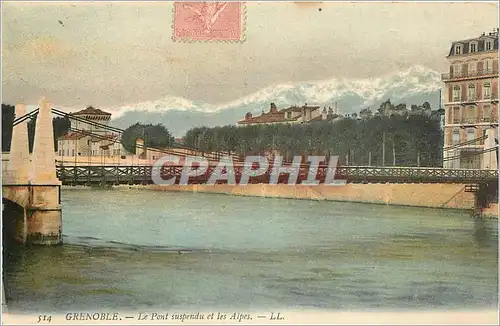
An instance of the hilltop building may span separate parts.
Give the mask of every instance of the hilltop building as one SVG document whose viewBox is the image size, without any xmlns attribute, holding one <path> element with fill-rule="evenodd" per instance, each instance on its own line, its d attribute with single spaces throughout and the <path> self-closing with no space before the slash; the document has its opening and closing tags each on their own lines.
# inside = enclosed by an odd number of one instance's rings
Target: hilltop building
<svg viewBox="0 0 500 326">
<path fill-rule="evenodd" d="M 449 72 L 442 74 L 442 80 L 445 84 L 444 89 L 444 105 L 445 111 L 444 134 L 443 167 L 448 168 L 497 169 L 497 154 L 494 152 L 482 153 L 488 148 L 494 147 L 498 140 L 498 28 L 492 32 L 483 34 L 477 37 L 452 42 L 448 56 Z"/>
<path fill-rule="evenodd" d="M 291 106 L 287 108 L 279 110 L 274 103 L 271 103 L 269 112 L 262 111 L 262 114 L 258 116 L 253 116 L 249 111 L 243 120 L 238 121 L 238 125 L 260 125 L 264 124 L 297 123 L 302 123 L 318 121 L 331 121 L 338 117 L 338 109 L 336 104 L 334 108 L 329 107 L 328 110 L 325 106 L 322 110 L 319 106 L 309 106 L 306 102 L 304 106 Z"/>
</svg>

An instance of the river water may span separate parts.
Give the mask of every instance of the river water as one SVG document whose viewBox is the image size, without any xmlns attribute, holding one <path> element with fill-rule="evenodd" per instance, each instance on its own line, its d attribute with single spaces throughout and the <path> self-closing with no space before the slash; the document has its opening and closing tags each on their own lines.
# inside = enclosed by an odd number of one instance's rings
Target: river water
<svg viewBox="0 0 500 326">
<path fill-rule="evenodd" d="M 214 309 L 243 309 L 250 311 L 277 309 L 369 310 L 448 309 L 496 308 L 497 304 L 498 229 L 496 220 L 477 221 L 463 211 L 317 201 L 240 197 L 212 194 L 177 193 L 135 189 L 64 189 L 62 193 L 64 245 L 59 247 L 23 249 L 9 246 L 4 253 L 4 274 L 9 312 L 44 312 L 98 311 L 118 309 L 137 310 L 180 309 L 187 311 Z"/>
</svg>

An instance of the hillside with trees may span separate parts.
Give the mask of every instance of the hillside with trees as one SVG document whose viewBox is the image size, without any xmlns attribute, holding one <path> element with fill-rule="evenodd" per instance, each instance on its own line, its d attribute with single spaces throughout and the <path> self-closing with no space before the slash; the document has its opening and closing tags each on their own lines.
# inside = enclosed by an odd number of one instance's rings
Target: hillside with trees
<svg viewBox="0 0 500 326">
<path fill-rule="evenodd" d="M 362 118 L 352 115 L 334 122 L 321 121 L 303 124 L 287 124 L 239 126 L 229 126 L 210 128 L 193 128 L 186 133 L 184 140 L 186 146 L 194 147 L 206 152 L 221 151 L 239 155 L 262 155 L 265 151 L 276 150 L 287 160 L 291 160 L 295 155 L 312 155 L 339 156 L 340 164 L 386 166 L 441 166 L 443 136 L 440 124 L 440 113 L 436 111 L 429 112 L 431 106 L 412 107 L 413 111 L 408 110 L 401 105 L 394 106 L 387 100 L 374 116 L 368 108 L 359 114 Z"/>
</svg>

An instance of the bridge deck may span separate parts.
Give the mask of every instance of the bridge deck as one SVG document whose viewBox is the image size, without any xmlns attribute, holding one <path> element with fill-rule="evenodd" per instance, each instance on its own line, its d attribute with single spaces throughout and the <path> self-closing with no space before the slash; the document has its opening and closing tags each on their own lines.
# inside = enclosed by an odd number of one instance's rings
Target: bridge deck
<svg viewBox="0 0 500 326">
<path fill-rule="evenodd" d="M 454 169 L 410 167 L 373 167 L 351 166 L 341 166 L 336 169 L 335 179 L 345 180 L 349 183 L 458 183 L 467 184 L 497 182 L 498 178 L 498 170 L 490 170 Z M 57 166 L 57 176 L 65 185 L 79 185 L 104 183 L 115 184 L 152 184 L 152 173 L 160 173 L 163 179 L 169 179 L 176 176 L 175 184 L 178 184 L 184 166 L 165 166 L 159 171 L 150 166 L 118 166 Z M 216 166 L 210 166 L 204 174 L 196 177 L 190 177 L 189 184 L 201 184 L 206 183 Z M 249 183 L 269 183 L 271 175 L 270 168 L 267 173 L 260 176 L 250 178 Z M 327 166 L 318 166 L 316 180 L 324 182 L 328 170 Z M 309 168 L 303 165 L 300 169 L 297 183 L 307 179 Z M 234 166 L 235 180 L 239 183 L 243 166 Z M 288 180 L 288 174 L 280 174 L 278 184 L 286 184 Z"/>
</svg>

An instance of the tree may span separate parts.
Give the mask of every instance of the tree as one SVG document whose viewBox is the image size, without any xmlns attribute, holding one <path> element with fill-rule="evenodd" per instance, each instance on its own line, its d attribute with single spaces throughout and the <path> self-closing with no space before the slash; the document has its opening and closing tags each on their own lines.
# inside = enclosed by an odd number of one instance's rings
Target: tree
<svg viewBox="0 0 500 326">
<path fill-rule="evenodd" d="M 406 104 L 402 103 L 401 103 L 397 105 L 396 105 L 394 109 L 397 111 L 407 111 L 407 107 Z"/>
<path fill-rule="evenodd" d="M 130 126 L 123 132 L 121 137 L 121 141 L 125 149 L 129 152 L 135 154 L 136 150 L 136 142 L 138 138 L 144 138 L 144 145 L 148 147 L 162 149 L 160 148 L 170 147 L 174 142 L 174 138 L 166 127 L 161 124 L 143 124 L 137 123 Z"/>
<path fill-rule="evenodd" d="M 387 101 L 381 103 L 379 108 L 378 110 L 379 114 L 383 116 L 384 115 L 389 115 L 389 114 L 394 108 L 394 107 L 391 102 L 389 98 Z"/>
<path fill-rule="evenodd" d="M 53 120 L 54 136 L 55 148 L 56 152 L 58 150 L 57 143 L 57 139 L 62 136 L 66 134 L 69 130 L 71 126 L 71 120 L 66 117 L 55 117 Z"/>
<path fill-rule="evenodd" d="M 194 128 L 188 131 L 185 137 L 186 145 L 202 151 L 230 152 L 241 156 L 248 155 L 262 155 L 267 151 L 274 149 L 287 159 L 291 159 L 296 155 L 314 155 L 339 156 L 340 163 L 345 163 L 345 157 L 349 154 L 349 164 L 358 165 L 368 164 L 377 165 L 382 165 L 383 141 L 385 137 L 385 163 L 391 165 L 393 158 L 393 147 L 397 165 L 406 166 L 416 166 L 419 157 L 421 166 L 440 166 L 441 162 L 440 155 L 443 137 L 439 122 L 426 115 L 417 114 L 408 116 L 397 115 L 391 116 L 377 116 L 365 119 L 341 119 L 333 123 L 325 121 L 302 124 L 277 124 L 273 125 L 227 126 L 213 128 L 201 127 Z"/>
<path fill-rule="evenodd" d="M 370 119 L 372 116 L 372 110 L 371 112 L 370 108 L 367 108 L 360 110 L 359 114 L 361 118 L 366 119 Z"/>
<path fill-rule="evenodd" d="M 1 110 L 2 118 L 2 151 L 10 151 L 10 149 L 12 134 L 13 123 L 14 119 L 15 107 L 11 105 L 6 104 L 2 104 L 2 112 Z"/>
</svg>

